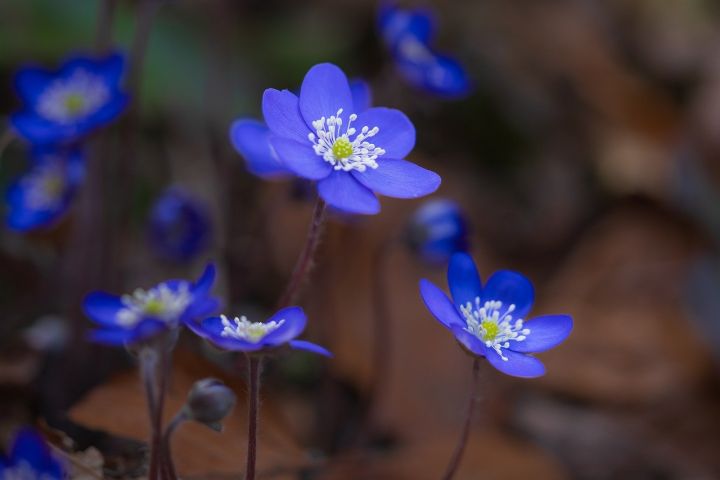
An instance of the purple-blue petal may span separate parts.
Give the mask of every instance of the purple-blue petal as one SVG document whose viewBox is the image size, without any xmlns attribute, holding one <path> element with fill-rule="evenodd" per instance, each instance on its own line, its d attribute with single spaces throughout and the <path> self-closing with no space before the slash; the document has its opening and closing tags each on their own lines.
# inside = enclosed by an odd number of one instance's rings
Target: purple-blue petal
<svg viewBox="0 0 720 480">
<path fill-rule="evenodd" d="M 378 21 L 382 36 L 385 42 L 389 47 L 393 48 L 402 37 L 411 36 L 422 42 L 426 43 L 430 41 L 435 31 L 435 20 L 433 15 L 429 10 L 423 9 L 416 9 L 412 10 L 400 9 L 392 5 L 386 5 L 380 9 Z"/>
<path fill-rule="evenodd" d="M 231 337 L 225 337 L 221 335 L 224 328 L 221 317 L 216 316 L 204 319 L 202 322 L 187 322 L 186 326 L 192 331 L 202 338 L 206 339 L 218 347 L 222 349 L 233 351 L 244 351 L 246 352 L 257 351 L 265 347 L 261 341 L 257 343 Z"/>
<path fill-rule="evenodd" d="M 314 131 L 311 123 L 323 117 L 328 118 L 336 114 L 341 108 L 345 116 L 343 118 L 352 113 L 354 108 L 352 95 L 347 77 L 339 67 L 329 63 L 314 65 L 307 73 L 302 83 L 299 101 L 300 112 L 308 128 Z"/>
<path fill-rule="evenodd" d="M 21 137 L 33 144 L 39 145 L 56 144 L 72 141 L 82 133 L 75 124 L 60 125 L 40 117 L 32 111 L 25 110 L 11 115 L 10 122 L 14 131 Z"/>
<path fill-rule="evenodd" d="M 15 464 L 24 461 L 39 471 L 44 469 L 52 459 L 49 448 L 42 437 L 34 430 L 30 428 L 22 428 L 16 435 L 10 450 L 10 459 Z"/>
<path fill-rule="evenodd" d="M 250 119 L 240 119 L 232 123 L 230 130 L 230 139 L 235 149 L 245 160 L 249 171 L 255 175 L 265 178 L 274 178 L 290 173 L 286 167 L 281 163 L 271 145 L 270 140 L 271 133 L 269 128 L 262 122 Z"/>
<path fill-rule="evenodd" d="M 287 90 L 267 89 L 264 93 L 262 101 L 262 109 L 265 122 L 272 133 L 278 136 L 293 139 L 299 142 L 308 142 L 308 135 L 311 131 L 304 121 L 300 113 L 299 106 L 299 100 L 297 96 Z"/>
<path fill-rule="evenodd" d="M 288 343 L 291 348 L 298 350 L 302 350 L 321 355 L 328 357 L 333 357 L 333 354 L 328 350 L 323 347 L 308 341 L 298 340 L 292 340 L 288 342 Z"/>
<path fill-rule="evenodd" d="M 266 336 L 261 342 L 268 346 L 276 346 L 287 342 L 295 338 L 301 334 L 305 328 L 307 321 L 306 315 L 301 307 L 288 307 L 280 310 L 267 320 L 267 322 L 279 322 L 284 320 L 283 324 L 277 329 Z"/>
<path fill-rule="evenodd" d="M 480 276 L 473 260 L 471 256 L 463 252 L 453 254 L 449 262 L 448 273 L 448 284 L 455 304 L 458 308 L 465 305 L 469 302 L 474 306 L 476 297 L 481 297 L 482 287 Z"/>
<path fill-rule="evenodd" d="M 421 295 L 426 306 L 439 322 L 443 324 L 446 328 L 450 328 L 455 325 L 462 327 L 466 324 L 458 312 L 456 308 L 444 292 L 427 280 L 423 279 L 420 282 L 420 289 Z"/>
<path fill-rule="evenodd" d="M 441 182 L 440 176 L 433 172 L 405 160 L 379 158 L 378 163 L 378 168 L 367 168 L 364 172 L 352 171 L 353 176 L 364 185 L 376 193 L 394 198 L 416 198 L 430 194 L 437 190 Z"/>
<path fill-rule="evenodd" d="M 78 56 L 70 58 L 63 64 L 59 72 L 59 77 L 67 77 L 71 76 L 78 70 L 84 70 L 101 76 L 110 90 L 117 89 L 125 71 L 125 67 L 126 63 L 123 55 L 119 53 L 114 53 L 100 58 L 85 56 Z"/>
<path fill-rule="evenodd" d="M 332 172 L 332 165 L 316 154 L 311 145 L 310 141 L 306 139 L 303 143 L 285 137 L 271 136 L 270 141 L 278 156 L 286 167 L 297 175 L 304 178 L 312 180 L 318 180 L 326 178 Z"/>
<path fill-rule="evenodd" d="M 494 349 L 487 348 L 485 356 L 491 365 L 498 370 L 508 375 L 524 378 L 534 378 L 544 375 L 546 371 L 545 367 L 541 361 L 534 357 L 521 353 L 514 352 L 509 350 L 503 350 L 503 354 L 508 360 L 503 360 Z"/>
<path fill-rule="evenodd" d="M 112 346 L 121 346 L 127 344 L 134 338 L 132 330 L 118 329 L 99 329 L 88 332 L 88 340 L 100 344 Z"/>
<path fill-rule="evenodd" d="M 117 326 L 116 316 L 119 311 L 125 307 L 120 296 L 114 295 L 104 292 L 93 292 L 85 297 L 82 305 L 84 312 L 90 319 L 99 324 L 104 326 L 113 327 Z"/>
<path fill-rule="evenodd" d="M 460 326 L 454 325 L 451 329 L 457 341 L 463 345 L 468 350 L 478 356 L 485 356 L 488 350 L 484 343 L 474 335 Z"/>
<path fill-rule="evenodd" d="M 534 289 L 531 282 L 522 274 L 504 269 L 493 274 L 489 279 L 482 292 L 482 301 L 488 301 L 493 300 L 502 302 L 505 309 L 510 305 L 515 305 L 515 310 L 512 314 L 514 318 L 525 318 L 532 307 L 534 300 Z"/>
<path fill-rule="evenodd" d="M 14 77 L 14 85 L 15 89 L 22 101 L 26 103 L 29 107 L 34 107 L 37 99 L 45 90 L 54 78 L 52 73 L 44 69 L 33 67 L 30 67 L 19 70 Z"/>
<path fill-rule="evenodd" d="M 372 103 L 372 93 L 369 85 L 366 81 L 358 79 L 350 80 L 350 88 L 353 100 L 354 112 L 359 113 L 364 111 L 370 108 Z"/>
<path fill-rule="evenodd" d="M 449 98 L 457 98 L 467 95 L 472 89 L 471 81 L 464 67 L 456 60 L 448 56 L 438 54 L 425 44 L 412 37 L 405 37 L 398 43 L 395 54 L 397 68 L 403 77 L 416 87 L 433 94 Z"/>
<path fill-rule="evenodd" d="M 221 306 L 221 302 L 217 299 L 213 297 L 203 297 L 192 302 L 187 308 L 182 316 L 181 321 L 185 323 L 194 323 L 197 319 L 206 317 L 213 314 L 219 310 Z"/>
<path fill-rule="evenodd" d="M 547 315 L 534 318 L 525 323 L 525 327 L 529 329 L 530 333 L 524 341 L 511 341 L 509 348 L 514 351 L 523 353 L 542 352 L 554 347 L 564 341 L 569 335 L 573 327 L 573 319 L 568 315 Z"/>
<path fill-rule="evenodd" d="M 384 158 L 403 159 L 409 154 L 415 145 L 416 135 L 414 126 L 407 116 L 399 110 L 381 107 L 375 107 L 359 113 L 357 119 L 352 125 L 359 131 L 366 126 L 370 129 L 376 127 L 380 130 L 375 136 L 369 137 L 367 141 L 385 150 L 385 154 L 380 157 L 380 161 Z"/>
<path fill-rule="evenodd" d="M 372 191 L 358 182 L 352 175 L 346 172 L 339 171 L 335 171 L 318 183 L 318 192 L 322 199 L 329 205 L 344 212 L 362 214 L 377 214 L 380 210 L 380 202 Z"/>
<path fill-rule="evenodd" d="M 198 280 L 194 284 L 192 288 L 193 297 L 198 298 L 202 296 L 207 295 L 210 291 L 215 280 L 216 274 L 216 268 L 213 262 L 207 264 L 203 272 Z"/>
</svg>

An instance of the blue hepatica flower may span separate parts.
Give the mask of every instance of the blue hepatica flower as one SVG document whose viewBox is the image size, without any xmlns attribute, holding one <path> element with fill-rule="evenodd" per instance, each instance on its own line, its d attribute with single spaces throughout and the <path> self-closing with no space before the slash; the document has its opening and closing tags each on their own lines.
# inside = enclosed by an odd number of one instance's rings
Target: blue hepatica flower
<svg viewBox="0 0 720 480">
<path fill-rule="evenodd" d="M 134 343 L 149 339 L 165 331 L 176 328 L 182 324 L 187 324 L 212 313 L 217 310 L 219 303 L 217 299 L 211 296 L 210 292 L 215 276 L 215 266 L 209 264 L 200 278 L 195 283 L 185 280 L 170 280 L 163 282 L 148 290 L 138 289 L 130 295 L 117 296 L 103 292 L 93 292 L 84 299 L 83 307 L 87 316 L 101 327 L 91 333 L 90 340 L 109 345 L 121 345 Z"/>
<path fill-rule="evenodd" d="M 206 249 L 209 243 L 211 226 L 207 210 L 193 198 L 179 188 L 171 187 L 160 196 L 152 207 L 149 220 L 149 235 L 151 246 L 159 256 L 178 261 L 189 261 Z"/>
<path fill-rule="evenodd" d="M 419 254 L 421 258 L 430 263 L 442 263 L 447 262 L 451 255 L 457 252 L 468 250 L 468 232 L 466 220 L 458 205 L 453 201 L 446 199 L 431 199 L 424 202 L 416 211 L 412 217 L 408 228 L 407 237 L 412 249 Z"/>
<path fill-rule="evenodd" d="M 271 132 L 270 143 L 284 166 L 298 176 L 318 182 L 318 194 L 330 206 L 347 213 L 374 214 L 379 212 L 380 204 L 374 193 L 399 198 L 415 198 L 434 192 L 440 184 L 440 176 L 403 159 L 415 145 L 415 129 L 409 119 L 400 111 L 386 108 L 372 108 L 356 113 L 351 90 L 346 76 L 336 65 L 320 64 L 311 68 L 304 78 L 299 97 L 286 90 L 267 89 L 263 97 L 263 114 Z"/>
<path fill-rule="evenodd" d="M 116 54 L 101 58 L 96 58 L 80 56 L 69 59 L 55 72 L 35 67 L 24 68 L 16 74 L 14 83 L 17 91 L 24 104 L 24 108 L 11 116 L 11 123 L 15 131 L 22 137 L 34 144 L 52 144 L 74 142 L 97 128 L 107 124 L 116 118 L 123 110 L 129 101 L 127 95 L 121 91 L 120 84 L 125 68 L 125 62 L 121 55 Z"/>
<path fill-rule="evenodd" d="M 84 176 L 84 161 L 81 152 L 76 149 L 66 151 L 58 150 L 35 149 L 32 155 L 34 160 L 33 164 L 29 171 L 11 184 L 6 193 L 6 200 L 8 207 L 6 222 L 9 228 L 19 231 L 27 231 L 50 226 L 60 218 L 68 209 Z"/>
<path fill-rule="evenodd" d="M 448 97 L 462 97 L 471 91 L 471 83 L 463 66 L 456 60 L 446 55 L 438 53 L 430 46 L 435 32 L 435 21 L 432 13 L 424 9 L 404 10 L 389 4 L 380 9 L 378 21 L 382 37 L 395 61 L 396 67 L 400 74 L 412 85 L 427 92 Z"/>
<path fill-rule="evenodd" d="M 294 339 L 301 334 L 305 328 L 307 320 L 304 311 L 299 307 L 287 307 L 277 312 L 265 322 L 251 322 L 244 316 L 231 319 L 223 315 L 206 319 L 200 323 L 189 323 L 188 327 L 198 335 L 225 350 L 248 352 L 265 352 L 287 344 L 289 347 L 327 356 L 333 356 L 330 352 L 322 347 L 307 341 L 298 340 Z"/>
<path fill-rule="evenodd" d="M 534 300 L 534 289 L 528 279 L 518 273 L 509 271 L 499 271 L 492 275 L 484 287 L 471 257 L 464 253 L 456 253 L 451 259 L 448 272 L 448 280 L 453 302 L 440 289 L 427 280 L 421 280 L 420 288 L 423 299 L 427 307 L 440 322 L 453 333 L 458 341 L 469 351 L 476 355 L 485 357 L 493 367 L 509 375 L 529 378 L 545 374 L 545 367 L 538 359 L 528 354 L 545 351 L 557 345 L 567 338 L 573 326 L 572 318 L 567 315 L 547 315 L 525 320 Z"/>
<path fill-rule="evenodd" d="M 263 122 L 254 119 L 242 118 L 232 123 L 230 130 L 230 137 L 232 144 L 236 150 L 246 161 L 248 170 L 255 175 L 268 179 L 292 176 L 292 171 L 284 166 L 270 143 L 271 131 Z M 355 112 L 362 112 L 371 107 L 371 91 L 369 86 L 364 80 L 352 80 L 350 86 Z"/>
<path fill-rule="evenodd" d="M 0 480 L 59 480 L 64 478 L 64 469 L 59 460 L 53 457 L 48 446 L 42 437 L 34 430 L 30 428 L 24 428 L 17 433 L 10 448 L 9 455 L 0 457 Z"/>
</svg>

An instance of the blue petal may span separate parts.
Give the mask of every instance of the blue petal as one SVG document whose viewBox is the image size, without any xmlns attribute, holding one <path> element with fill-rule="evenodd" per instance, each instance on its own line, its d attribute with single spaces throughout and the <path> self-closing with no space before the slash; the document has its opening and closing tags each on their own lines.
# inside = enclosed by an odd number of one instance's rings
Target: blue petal
<svg viewBox="0 0 720 480">
<path fill-rule="evenodd" d="M 455 304 L 458 308 L 465 305 L 469 302 L 474 305 L 476 297 L 481 297 L 482 287 L 480 276 L 473 260 L 471 256 L 463 252 L 455 253 L 451 258 L 448 269 L 448 283 Z"/>
<path fill-rule="evenodd" d="M 120 296 L 113 295 L 103 292 L 93 292 L 85 297 L 82 306 L 85 314 L 93 321 L 101 325 L 111 327 L 117 327 L 117 322 L 116 317 L 118 312 L 125 307 Z"/>
<path fill-rule="evenodd" d="M 10 457 L 15 465 L 20 461 L 24 461 L 36 469 L 41 469 L 45 467 L 51 459 L 49 448 L 42 437 L 34 430 L 30 428 L 22 428 L 16 435 L 12 446 L 10 450 Z"/>
<path fill-rule="evenodd" d="M 112 346 L 122 346 L 128 343 L 133 337 L 132 331 L 123 329 L 98 329 L 100 330 L 95 330 L 88 333 L 88 340 L 100 344 Z"/>
<path fill-rule="evenodd" d="M 78 70 L 84 70 L 102 76 L 105 83 L 111 90 L 119 85 L 125 70 L 125 60 L 123 55 L 119 53 L 113 53 L 113 54 L 100 58 L 85 56 L 78 56 L 68 59 L 63 65 L 59 73 L 59 77 L 68 77 L 72 75 Z"/>
<path fill-rule="evenodd" d="M 206 297 L 198 300 L 194 300 L 187 308 L 183 314 L 181 320 L 182 323 L 191 322 L 195 322 L 197 319 L 206 317 L 216 312 L 220 309 L 221 304 L 218 299 L 211 297 Z"/>
<path fill-rule="evenodd" d="M 451 327 L 451 329 L 456 339 L 460 343 L 471 352 L 479 356 L 485 356 L 489 349 L 485 346 L 483 342 L 474 335 L 469 332 L 462 327 L 456 325 Z"/>
<path fill-rule="evenodd" d="M 14 77 L 14 85 L 17 92 L 21 99 L 29 106 L 34 108 L 35 103 L 37 99 L 45 90 L 50 82 L 54 79 L 54 75 L 50 72 L 41 68 L 29 67 L 18 71 Z"/>
<path fill-rule="evenodd" d="M 380 9 L 379 18 L 379 26 L 384 40 L 388 46 L 392 47 L 402 38 L 408 35 L 412 36 L 418 40 L 425 43 L 430 42 L 435 30 L 435 18 L 429 10 L 420 9 L 410 10 L 400 9 L 391 5 L 386 5 Z"/>
<path fill-rule="evenodd" d="M 261 342 L 255 343 L 229 337 L 223 337 L 221 334 L 224 328 L 221 317 L 217 316 L 208 318 L 199 323 L 195 322 L 189 322 L 185 324 L 188 328 L 199 336 L 209 341 L 222 349 L 234 351 L 243 351 L 248 352 L 253 351 L 257 351 L 265 347 Z"/>
<path fill-rule="evenodd" d="M 350 174 L 346 172 L 335 171 L 318 183 L 318 192 L 322 199 L 329 205 L 337 209 L 348 213 L 369 214 L 377 214 L 380 210 L 380 204 L 374 193 L 361 184 Z"/>
<path fill-rule="evenodd" d="M 400 73 L 413 85 L 430 93 L 449 98 L 457 98 L 467 95 L 472 90 L 471 82 L 463 66 L 453 58 L 435 53 L 425 44 L 412 37 L 405 37 L 397 44 L 396 53 L 397 67 Z"/>
<path fill-rule="evenodd" d="M 372 103 L 372 95 L 370 87 L 366 81 L 358 79 L 350 80 L 350 88 L 353 100 L 354 113 L 360 113 L 370 108 Z"/>
<path fill-rule="evenodd" d="M 30 111 L 22 111 L 12 115 L 10 119 L 10 123 L 17 134 L 32 144 L 57 144 L 74 140 L 80 133 L 76 124 L 60 125 L 49 121 L 41 117 Z"/>
<path fill-rule="evenodd" d="M 329 118 L 342 109 L 345 115 L 343 119 L 353 112 L 353 100 L 347 78 L 340 68 L 330 63 L 324 63 L 313 66 L 306 75 L 302 83 L 299 101 L 300 112 L 308 127 L 314 132 L 312 122 L 318 120 L 322 117 Z"/>
<path fill-rule="evenodd" d="M 374 107 L 358 114 L 357 120 L 352 124 L 359 132 L 364 125 L 371 129 L 377 127 L 380 131 L 374 136 L 369 138 L 368 141 L 385 150 L 385 154 L 379 158 L 404 159 L 411 151 L 415 144 L 416 135 L 414 126 L 407 116 L 399 110 L 381 107 Z"/>
<path fill-rule="evenodd" d="M 270 144 L 270 129 L 260 121 L 249 119 L 240 119 L 232 123 L 230 130 L 230 139 L 235 149 L 246 161 L 248 169 L 251 173 L 264 178 L 271 178 L 281 176 L 289 173 L 288 169 L 282 165 Z"/>
<path fill-rule="evenodd" d="M 332 172 L 332 165 L 328 162 L 324 161 L 322 157 L 316 154 L 311 145 L 310 141 L 306 139 L 304 144 L 291 139 L 277 136 L 273 136 L 270 140 L 272 146 L 285 166 L 299 176 L 311 180 L 318 180 L 326 178 Z"/>
<path fill-rule="evenodd" d="M 129 97 L 121 92 L 115 92 L 109 101 L 98 110 L 90 116 L 79 121 L 77 125 L 78 131 L 78 135 L 84 135 L 89 133 L 100 127 L 108 124 L 117 118 L 125 109 L 129 102 Z"/>
<path fill-rule="evenodd" d="M 193 296 L 196 298 L 206 295 L 209 293 L 215 280 L 216 274 L 216 268 L 213 262 L 207 264 L 203 272 L 198 280 L 194 284 L 192 290 Z"/>
<path fill-rule="evenodd" d="M 511 271 L 503 270 L 494 273 L 489 279 L 482 293 L 482 301 L 497 300 L 502 302 L 504 307 L 514 304 L 516 309 L 512 314 L 514 318 L 525 318 L 529 312 L 533 304 L 534 298 L 534 289 L 531 283 L 526 277 L 519 273 Z"/>
<path fill-rule="evenodd" d="M 301 307 L 287 307 L 275 313 L 267 322 L 279 322 L 284 319 L 283 324 L 276 330 L 265 337 L 261 342 L 267 346 L 276 346 L 287 342 L 295 338 L 301 334 L 305 328 L 307 321 L 306 315 Z"/>
<path fill-rule="evenodd" d="M 298 350 L 302 350 L 321 355 L 328 357 L 333 357 L 333 354 L 325 348 L 311 342 L 300 340 L 292 340 L 288 342 L 288 343 L 291 348 Z"/>
<path fill-rule="evenodd" d="M 362 172 L 353 170 L 352 175 L 364 185 L 378 194 L 398 198 L 416 198 L 427 195 L 437 190 L 441 182 L 440 176 L 431 171 L 404 160 L 386 159 L 378 159 L 379 166 L 375 169 L 369 168 Z"/>
<path fill-rule="evenodd" d="M 569 335 L 573 327 L 573 319 L 568 315 L 546 315 L 531 319 L 525 323 L 525 327 L 531 330 L 524 341 L 511 341 L 509 348 L 514 351 L 523 353 L 542 352 L 554 347 L 564 341 Z"/>
<path fill-rule="evenodd" d="M 426 306 L 430 311 L 445 327 L 450 328 L 454 325 L 462 327 L 465 326 L 465 322 L 458 312 L 456 308 L 445 294 L 436 286 L 427 280 L 423 279 L 420 282 L 420 291 L 424 302 Z"/>
<path fill-rule="evenodd" d="M 293 139 L 299 142 L 309 142 L 308 137 L 310 130 L 304 121 L 300 113 L 298 97 L 286 90 L 281 91 L 274 89 L 267 89 L 264 93 L 262 103 L 262 109 L 265 122 L 273 134 L 282 137 Z"/>
<path fill-rule="evenodd" d="M 546 370 L 542 362 L 534 357 L 522 353 L 518 353 L 508 350 L 503 350 L 503 354 L 508 360 L 503 360 L 492 348 L 487 348 L 485 356 L 491 365 L 498 370 L 508 375 L 524 378 L 533 378 L 541 376 L 545 374 Z"/>
</svg>

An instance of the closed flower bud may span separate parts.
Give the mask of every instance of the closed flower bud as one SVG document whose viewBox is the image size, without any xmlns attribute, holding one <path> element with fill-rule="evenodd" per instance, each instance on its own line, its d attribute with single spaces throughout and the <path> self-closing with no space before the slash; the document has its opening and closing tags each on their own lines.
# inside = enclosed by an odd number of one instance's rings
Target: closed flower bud
<svg viewBox="0 0 720 480">
<path fill-rule="evenodd" d="M 185 410 L 188 418 L 204 424 L 218 431 L 222 429 L 221 421 L 228 415 L 233 408 L 236 402 L 236 396 L 233 391 L 220 381 L 212 378 L 207 378 L 196 382 L 192 388 L 188 395 Z"/>
<path fill-rule="evenodd" d="M 446 263 L 451 255 L 459 251 L 465 251 L 468 247 L 468 230 L 464 216 L 457 204 L 447 199 L 431 199 L 422 204 L 413 215 L 409 223 L 406 234 L 407 241 L 412 250 L 424 260 L 431 263 Z"/>
</svg>

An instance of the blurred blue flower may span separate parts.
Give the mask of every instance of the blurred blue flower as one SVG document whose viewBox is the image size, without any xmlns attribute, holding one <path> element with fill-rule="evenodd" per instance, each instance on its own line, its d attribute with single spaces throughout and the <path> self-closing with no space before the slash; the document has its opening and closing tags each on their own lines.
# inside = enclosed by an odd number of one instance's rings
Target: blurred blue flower
<svg viewBox="0 0 720 480">
<path fill-rule="evenodd" d="M 64 478 L 64 469 L 59 460 L 54 457 L 44 439 L 34 430 L 30 428 L 23 428 L 17 433 L 7 456 L 0 456 L 0 479 L 7 480 L 30 480 L 34 479 L 47 480 L 59 480 Z"/>
<path fill-rule="evenodd" d="M 232 319 L 225 316 L 211 317 L 199 323 L 188 323 L 187 326 L 198 335 L 222 349 L 234 351 L 253 352 L 266 351 L 286 344 L 292 348 L 306 351 L 327 356 L 333 356 L 330 352 L 324 348 L 310 342 L 295 339 L 305 328 L 307 319 L 301 307 L 287 307 L 277 312 L 265 322 L 251 322 L 244 316 Z"/>
<path fill-rule="evenodd" d="M 292 176 L 292 171 L 285 167 L 278 157 L 270 143 L 271 131 L 263 122 L 254 119 L 242 118 L 232 123 L 230 130 L 230 139 L 235 149 L 246 161 L 248 170 L 254 175 L 268 179 Z M 350 86 L 353 99 L 353 105 L 356 112 L 362 112 L 371 107 L 371 91 L 369 86 L 365 81 L 356 79 L 350 82 Z"/>
<path fill-rule="evenodd" d="M 124 58 L 117 53 L 103 58 L 97 58 L 81 56 L 71 58 L 63 64 L 59 70 L 51 71 L 35 67 L 27 67 L 17 73 L 14 80 L 16 90 L 24 104 L 23 110 L 12 115 L 11 123 L 15 131 L 22 137 L 34 144 L 53 144 L 74 142 L 97 128 L 107 124 L 116 118 L 123 110 L 129 101 L 127 95 L 121 91 L 120 84 L 125 68 Z"/>
<path fill-rule="evenodd" d="M 508 375 L 530 378 L 545 374 L 545 367 L 539 360 L 528 354 L 545 351 L 559 344 L 567 338 L 573 327 L 572 317 L 565 315 L 546 315 L 525 321 L 534 301 L 534 290 L 530 281 L 519 273 L 508 271 L 499 271 L 492 275 L 484 287 L 472 258 L 464 253 L 456 253 L 451 257 L 448 273 L 448 282 L 454 303 L 435 285 L 424 279 L 420 281 L 420 290 L 426 306 L 439 321 L 454 334 L 457 340 L 472 354 L 485 357 L 493 367 Z"/>
<path fill-rule="evenodd" d="M 6 192 L 6 199 L 8 210 L 6 221 L 9 228 L 18 231 L 27 231 L 50 226 L 62 217 L 69 207 L 84 176 L 84 161 L 82 153 L 78 149 L 66 150 L 39 149 L 35 148 L 32 153 L 33 163 L 29 171 L 13 182 Z"/>
<path fill-rule="evenodd" d="M 211 223 L 206 209 L 192 197 L 177 187 L 170 187 L 155 202 L 151 210 L 149 220 L 149 237 L 152 248 L 161 257 L 182 262 L 192 260 L 209 246 Z"/>
<path fill-rule="evenodd" d="M 87 316 L 101 327 L 90 333 L 90 339 L 99 343 L 111 345 L 120 345 L 136 343 L 151 338 L 160 333 L 207 316 L 218 309 L 219 301 L 210 294 L 215 277 L 215 266 L 209 263 L 200 278 L 195 283 L 185 280 L 167 280 L 148 290 L 137 289 L 130 295 L 117 296 L 103 292 L 93 292 L 86 297 L 83 303 L 83 308 Z"/>
<path fill-rule="evenodd" d="M 410 84 L 420 89 L 436 95 L 455 98 L 467 95 L 471 90 L 471 83 L 467 73 L 461 64 L 453 58 L 435 51 L 431 45 L 435 32 L 435 20 L 432 12 L 424 9 L 408 10 L 399 9 L 392 4 L 386 4 L 380 8 L 378 19 L 379 28 L 384 41 L 394 59 L 397 70 Z"/>
<path fill-rule="evenodd" d="M 412 249 L 424 260 L 431 263 L 444 263 L 448 261 L 451 255 L 457 252 L 468 250 L 468 232 L 466 220 L 458 205 L 451 200 L 434 198 L 426 201 L 417 209 L 411 218 L 407 232 L 407 239 Z"/>
<path fill-rule="evenodd" d="M 313 66 L 305 76 L 299 97 L 286 90 L 266 89 L 263 98 L 263 114 L 272 134 L 270 142 L 284 166 L 301 178 L 318 181 L 318 194 L 330 206 L 347 213 L 374 214 L 379 212 L 380 204 L 375 194 L 401 198 L 414 198 L 426 195 L 436 190 L 442 181 L 437 174 L 403 159 L 415 145 L 415 129 L 409 119 L 400 111 L 386 108 L 372 108 L 356 113 L 351 90 L 346 76 L 337 66 L 325 63 Z"/>
</svg>

